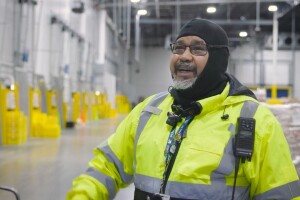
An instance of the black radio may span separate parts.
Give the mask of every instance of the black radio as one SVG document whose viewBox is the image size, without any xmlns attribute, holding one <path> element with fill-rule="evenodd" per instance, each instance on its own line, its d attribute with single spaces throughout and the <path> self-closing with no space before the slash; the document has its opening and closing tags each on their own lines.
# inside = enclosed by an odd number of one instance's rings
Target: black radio
<svg viewBox="0 0 300 200">
<path fill-rule="evenodd" d="M 242 158 L 242 162 L 244 162 L 246 158 L 249 161 L 251 161 L 252 153 L 253 153 L 254 143 L 255 123 L 255 119 L 251 118 L 247 118 L 241 117 L 239 118 L 238 119 L 238 127 L 236 136 L 235 141 L 235 146 L 234 150 L 235 156 Z"/>
</svg>

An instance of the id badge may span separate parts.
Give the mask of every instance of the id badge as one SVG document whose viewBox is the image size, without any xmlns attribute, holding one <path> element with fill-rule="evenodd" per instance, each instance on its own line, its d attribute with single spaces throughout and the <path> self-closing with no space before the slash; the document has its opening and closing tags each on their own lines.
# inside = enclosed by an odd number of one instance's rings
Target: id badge
<svg viewBox="0 0 300 200">
<path fill-rule="evenodd" d="M 170 196 L 165 194 L 156 193 L 155 195 L 156 197 L 156 195 L 161 197 L 161 200 L 170 200 Z"/>
</svg>

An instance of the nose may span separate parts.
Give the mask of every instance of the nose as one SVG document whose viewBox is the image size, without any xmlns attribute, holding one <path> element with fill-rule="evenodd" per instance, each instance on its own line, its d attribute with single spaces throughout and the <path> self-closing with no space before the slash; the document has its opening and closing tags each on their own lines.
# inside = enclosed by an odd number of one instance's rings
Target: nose
<svg viewBox="0 0 300 200">
<path fill-rule="evenodd" d="M 186 47 L 186 48 L 182 55 L 180 55 L 180 60 L 183 61 L 191 61 L 193 57 L 190 51 L 190 47 Z"/>
</svg>

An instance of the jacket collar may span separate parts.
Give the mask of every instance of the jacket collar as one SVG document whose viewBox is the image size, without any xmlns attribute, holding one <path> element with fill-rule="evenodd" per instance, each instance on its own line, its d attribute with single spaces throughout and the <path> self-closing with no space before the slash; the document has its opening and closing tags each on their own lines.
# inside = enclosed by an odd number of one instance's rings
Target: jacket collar
<svg viewBox="0 0 300 200">
<path fill-rule="evenodd" d="M 228 78 L 228 82 L 226 86 L 223 91 L 219 94 L 214 96 L 197 101 L 198 102 L 202 105 L 203 111 L 202 109 L 201 115 L 207 113 L 220 107 L 222 107 L 237 103 L 243 102 L 249 100 L 256 100 L 256 98 L 253 92 L 245 86 L 240 83 L 234 76 L 226 73 L 226 75 Z"/>
</svg>

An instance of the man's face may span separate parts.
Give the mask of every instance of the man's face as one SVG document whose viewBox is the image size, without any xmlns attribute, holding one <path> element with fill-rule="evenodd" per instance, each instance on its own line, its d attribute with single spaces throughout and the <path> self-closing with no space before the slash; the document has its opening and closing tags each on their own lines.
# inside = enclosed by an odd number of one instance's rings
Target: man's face
<svg viewBox="0 0 300 200">
<path fill-rule="evenodd" d="M 185 51 L 181 54 L 173 54 L 171 58 L 170 66 L 170 70 L 173 78 L 173 87 L 177 89 L 185 89 L 191 87 L 201 73 L 205 67 L 209 57 L 209 53 L 208 52 L 204 55 L 203 56 L 197 55 L 193 55 L 190 50 L 191 50 L 190 47 L 186 47 Z M 177 45 L 187 46 L 191 46 L 196 47 L 200 45 L 200 46 L 206 44 L 204 43 L 206 42 L 199 37 L 195 36 L 186 36 L 178 39 L 176 42 Z"/>
</svg>

